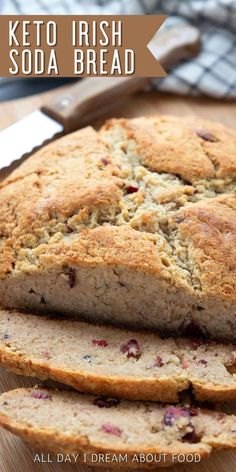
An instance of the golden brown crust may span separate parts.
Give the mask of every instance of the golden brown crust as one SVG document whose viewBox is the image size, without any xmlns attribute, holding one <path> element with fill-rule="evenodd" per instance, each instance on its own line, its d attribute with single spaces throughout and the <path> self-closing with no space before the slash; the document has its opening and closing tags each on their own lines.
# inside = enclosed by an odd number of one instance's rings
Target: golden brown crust
<svg viewBox="0 0 236 472">
<path fill-rule="evenodd" d="M 117 456 L 127 454 L 127 461 L 124 465 L 121 460 L 119 464 L 120 469 L 127 469 L 127 463 L 130 469 L 138 470 L 151 469 L 159 467 L 169 467 L 177 462 L 173 460 L 173 455 L 187 455 L 189 451 L 184 446 L 176 448 L 170 447 L 168 452 L 163 453 L 161 447 L 151 448 L 143 448 L 131 449 L 128 445 L 124 448 L 114 447 L 105 447 L 101 444 L 91 444 L 84 438 L 77 438 L 70 436 L 66 438 L 61 434 L 56 435 L 46 431 L 34 430 L 31 428 L 25 427 L 16 421 L 15 422 L 9 421 L 6 415 L 0 414 L 0 422 L 1 426 L 16 435 L 21 437 L 25 441 L 33 447 L 39 450 L 59 454 L 80 454 L 81 458 L 76 462 L 84 464 L 82 457 L 86 453 L 86 465 L 94 465 L 92 458 L 92 454 L 100 455 L 113 454 Z M 205 459 L 211 455 L 212 449 L 210 445 L 202 444 L 194 449 L 194 453 L 199 455 L 201 459 Z M 133 460 L 134 455 L 158 455 L 158 462 L 151 462 L 141 463 Z M 104 467 L 104 461 L 95 463 L 97 467 Z M 109 467 L 118 467 L 114 459 L 113 463 L 109 463 Z"/>
<path fill-rule="evenodd" d="M 204 201 L 182 209 L 177 213 L 175 221 L 178 223 L 178 233 L 181 239 L 189 242 L 189 256 L 197 265 L 200 269 L 199 279 L 201 284 L 202 290 L 207 294 L 225 299 L 235 300 L 236 294 L 236 254 L 235 250 L 236 246 L 236 216 L 235 212 L 236 200 L 236 193 L 234 196 L 224 197 L 218 197 L 208 201 Z"/>
<path fill-rule="evenodd" d="M 22 358 L 18 355 L 14 356 L 8 356 L 0 351 L 1 361 L 1 365 L 5 368 L 14 373 L 20 375 L 37 377 L 42 380 L 50 379 L 73 387 L 81 392 L 100 395 L 111 396 L 133 400 L 158 401 L 166 401 L 176 403 L 179 401 L 179 394 L 177 386 L 177 382 L 171 379 L 136 379 L 131 377 L 103 376 L 87 373 L 89 372 L 76 372 L 61 368 L 50 367 L 45 363 L 44 365 Z M 214 395 L 214 387 L 209 393 L 208 398 L 202 394 L 202 401 L 211 398 L 216 402 L 218 395 Z M 236 389 L 231 388 L 231 397 L 224 401 L 236 400 Z M 222 399 L 222 390 L 218 394 Z"/>
<path fill-rule="evenodd" d="M 34 376 L 44 380 L 50 378 L 56 381 L 69 385 L 83 392 L 137 400 L 172 402 L 179 402 L 181 392 L 192 389 L 197 399 L 203 401 L 225 401 L 236 400 L 236 380 L 230 372 L 235 368 L 235 351 L 232 345 L 221 345 L 213 342 L 209 343 L 182 338 L 161 340 L 157 334 L 150 334 L 98 326 L 91 324 L 58 320 L 16 312 L 0 311 L 0 362 L 3 367 L 17 374 L 28 376 Z M 127 354 L 121 354 L 121 348 L 126 341 L 135 339 L 140 350 L 138 358 L 127 358 Z M 100 339 L 105 340 L 107 344 L 106 348 L 93 346 L 93 339 Z M 57 345 L 63 345 L 63 350 L 58 350 L 53 341 L 55 335 Z M 156 355 L 162 364 L 155 366 Z M 83 357 L 90 359 L 89 364 Z"/>
<path fill-rule="evenodd" d="M 231 386 L 225 386 L 224 392 L 219 386 L 211 384 L 207 385 L 207 383 L 195 382 L 194 381 L 193 389 L 193 393 L 197 401 L 202 402 L 209 401 L 209 399 L 214 402 L 220 402 L 235 401 L 235 392 L 233 387 Z"/>
<path fill-rule="evenodd" d="M 111 226 L 101 226 L 90 230 L 85 230 L 80 234 L 80 238 L 76 238 L 72 245 L 63 240 L 51 245 L 51 249 L 49 253 L 47 245 L 43 245 L 35 250 L 38 259 L 38 263 L 43 267 L 52 267 L 56 265 L 60 266 L 62 258 L 66 264 L 76 264 L 98 266 L 114 265 L 118 264 L 122 266 L 149 272 L 160 273 L 164 280 L 170 281 L 172 276 L 178 278 L 181 284 L 181 280 L 173 266 L 172 272 L 162 264 L 162 257 L 168 252 L 168 248 L 165 239 L 161 236 L 138 232 L 126 226 L 115 227 Z M 159 251 L 155 251 L 157 243 Z M 22 267 L 22 262 L 19 267 Z"/>
<path fill-rule="evenodd" d="M 218 123 L 196 117 L 188 116 L 183 118 L 170 116 L 155 117 L 151 116 L 132 119 L 111 120 L 104 126 L 104 130 L 117 125 L 122 127 L 130 138 L 134 140 L 137 144 L 139 152 L 143 162 L 153 171 L 160 172 L 166 172 L 180 175 L 183 179 L 192 183 L 200 179 L 210 179 L 214 177 L 229 177 L 231 178 L 236 176 L 236 160 L 235 156 L 236 136 L 234 131 Z"/>
<path fill-rule="evenodd" d="M 173 455 L 180 454 L 199 454 L 201 458 L 208 457 L 216 449 L 236 447 L 236 442 L 234 430 L 234 417 L 208 410 L 195 409 L 199 418 L 195 420 L 195 413 L 191 420 L 190 424 L 194 423 L 197 430 L 202 432 L 197 441 L 191 442 L 182 441 L 179 431 L 185 431 L 186 421 L 180 421 L 172 428 L 168 429 L 170 425 L 165 426 L 163 419 L 169 405 L 163 406 L 133 403 L 121 402 L 118 412 L 107 410 L 103 413 L 92 406 L 94 397 L 78 395 L 71 393 L 40 388 L 40 392 L 50 396 L 49 400 L 32 400 L 34 389 L 18 389 L 2 395 L 1 402 L 0 422 L 3 427 L 16 434 L 34 446 L 54 453 L 75 454 L 81 452 L 88 454 L 88 461 L 91 453 L 114 454 L 127 454 L 126 465 L 146 468 L 161 466 L 173 465 L 177 458 Z M 125 430 L 119 429 L 125 440 L 118 437 L 114 440 L 109 434 L 104 436 L 100 434 L 103 418 L 107 418 L 107 423 L 112 424 L 119 419 L 119 424 L 124 426 Z M 81 415 L 76 419 L 76 431 L 71 428 L 66 415 L 67 430 L 65 435 L 62 424 L 62 430 L 58 428 L 59 422 L 59 416 L 62 412 L 64 402 L 65 407 L 63 413 L 68 415 L 68 408 L 72 407 L 69 415 L 81 410 Z M 136 443 L 132 435 L 132 431 L 126 423 L 126 411 L 130 420 L 130 414 L 134 415 L 138 422 L 143 434 L 147 433 L 145 439 Z M 149 463 L 144 462 L 140 464 L 136 461 L 132 463 L 133 456 L 138 455 L 156 454 L 160 456 L 161 462 L 153 461 Z M 45 402 L 51 401 L 50 410 L 53 415 L 51 419 L 46 417 L 34 421 L 34 417 L 44 410 Z M 83 425 L 89 412 L 93 420 L 94 430 L 88 431 Z M 11 408 L 18 410 L 17 401 L 24 401 L 24 410 L 15 418 Z M 155 424 L 155 418 L 160 429 L 152 429 L 152 423 Z M 32 411 L 32 418 L 29 422 L 28 415 Z M 166 441 L 169 433 L 172 440 Z M 158 433 L 156 442 L 154 433 Z M 82 412 L 85 407 L 85 417 Z M 86 430 L 86 435 L 81 432 Z M 94 417 L 98 414 L 98 420 Z M 71 424 L 75 424 L 72 420 Z"/>
<path fill-rule="evenodd" d="M 236 313 L 235 308 L 236 253 L 235 249 L 236 229 L 235 177 L 236 173 L 236 134 L 222 125 L 195 118 L 149 117 L 129 120 L 111 120 L 98 134 L 91 128 L 86 128 L 45 147 L 30 158 L 6 180 L 1 184 L 0 197 L 1 212 L 0 219 L 0 284 L 0 296 L 3 305 L 10 306 L 4 282 L 19 284 L 18 277 L 43 275 L 54 267 L 59 268 L 69 264 L 79 268 L 84 267 L 124 268 L 142 275 L 150 272 L 158 285 L 169 294 L 172 290 L 190 297 L 195 308 L 199 304 L 215 306 L 220 302 L 223 310 L 232 305 L 232 325 L 234 330 Z"/>
<path fill-rule="evenodd" d="M 122 125 L 128 134 L 129 138 L 133 139 L 137 144 L 137 148 L 144 164 L 153 171 L 170 173 L 180 175 L 182 179 L 191 182 L 200 178 L 211 179 L 214 175 L 214 169 L 212 164 L 202 150 L 200 142 L 194 135 L 193 131 L 186 126 L 186 122 L 182 123 L 178 118 L 172 119 L 165 118 L 156 120 L 152 118 L 136 119 L 132 121 L 126 120 L 122 120 Z"/>
<path fill-rule="evenodd" d="M 192 387 L 192 392 L 196 399 L 201 402 L 208 401 L 221 402 L 236 401 L 236 385 L 218 385 L 208 382 L 185 381 L 178 385 L 177 381 L 169 377 L 165 378 L 144 378 L 136 379 L 133 377 L 105 376 L 97 375 L 86 372 L 75 372 L 68 369 L 50 366 L 46 362 L 42 363 L 33 361 L 31 358 L 24 358 L 24 356 L 15 354 L 9 354 L 6 350 L 0 349 L 0 361 L 2 366 L 13 373 L 30 377 L 36 377 L 42 380 L 51 379 L 60 383 L 71 386 L 79 391 L 98 395 L 113 396 L 119 398 L 125 398 L 131 400 L 158 401 L 178 403 L 180 392 Z"/>
</svg>

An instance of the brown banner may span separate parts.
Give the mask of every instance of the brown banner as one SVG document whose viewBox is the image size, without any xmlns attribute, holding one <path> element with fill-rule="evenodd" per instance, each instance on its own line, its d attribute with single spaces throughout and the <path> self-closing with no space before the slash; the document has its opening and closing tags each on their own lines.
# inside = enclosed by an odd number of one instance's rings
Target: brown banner
<svg viewBox="0 0 236 472">
<path fill-rule="evenodd" d="M 13 76 L 18 77 L 56 77 L 105 76 L 129 76 L 152 77 L 163 77 L 166 73 L 156 59 L 149 50 L 147 46 L 166 18 L 165 16 L 155 15 L 146 16 L 142 15 L 96 16 L 44 16 L 40 15 L 34 16 L 18 16 L 0 15 L 1 44 L 0 55 L 0 76 L 5 77 Z"/>
</svg>

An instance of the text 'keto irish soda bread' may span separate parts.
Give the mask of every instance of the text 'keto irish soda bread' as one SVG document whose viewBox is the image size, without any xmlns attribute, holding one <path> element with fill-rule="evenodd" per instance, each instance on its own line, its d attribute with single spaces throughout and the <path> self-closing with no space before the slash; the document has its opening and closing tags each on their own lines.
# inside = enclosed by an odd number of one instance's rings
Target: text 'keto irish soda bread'
<svg viewBox="0 0 236 472">
<path fill-rule="evenodd" d="M 149 403 L 133 402 L 108 398 L 102 398 L 70 392 L 40 389 L 18 389 L 2 394 L 0 398 L 0 424 L 36 447 L 40 450 L 47 450 L 54 453 L 73 454 L 81 454 L 80 458 L 83 462 L 86 453 L 86 461 L 90 462 L 91 454 L 116 454 L 118 459 L 109 465 L 138 467 L 145 468 L 157 467 L 159 465 L 173 465 L 179 454 L 183 455 L 198 454 L 203 458 L 209 456 L 214 449 L 229 448 L 236 448 L 236 417 L 227 415 L 221 412 L 202 409 L 190 404 L 182 404 L 177 406 Z M 142 454 L 149 459 L 146 463 L 140 460 Z M 97 460 L 96 465 L 104 465 L 103 461 Z M 119 454 L 126 454 L 125 458 L 121 461 Z M 153 461 L 149 458 L 153 453 Z"/>
<path fill-rule="evenodd" d="M 199 334 L 236 342 L 236 204 L 235 184 L 236 168 L 236 133 L 221 125 L 192 118 L 149 117 L 130 120 L 111 120 L 98 133 L 91 128 L 86 128 L 45 147 L 25 162 L 0 185 L 0 223 L 1 241 L 0 264 L 0 302 L 6 307 L 58 312 L 67 315 L 82 314 L 86 319 L 142 328 L 157 329 L 162 332 Z"/>
<path fill-rule="evenodd" d="M 175 338 L 162 339 L 157 335 L 137 332 L 73 321 L 67 321 L 9 311 L 0 310 L 0 364 L 10 370 L 18 374 L 39 377 L 43 379 L 51 378 L 85 392 L 126 398 L 134 400 L 146 400 L 172 402 L 178 402 L 181 392 L 191 389 L 195 397 L 199 400 L 223 401 L 236 399 L 236 363 L 236 349 L 231 345 L 223 345 L 192 338 Z"/>
</svg>

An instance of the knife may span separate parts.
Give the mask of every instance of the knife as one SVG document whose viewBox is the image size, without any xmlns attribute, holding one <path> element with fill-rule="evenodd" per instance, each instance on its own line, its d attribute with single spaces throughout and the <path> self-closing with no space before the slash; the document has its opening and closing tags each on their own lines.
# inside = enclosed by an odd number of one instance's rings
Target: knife
<svg viewBox="0 0 236 472">
<path fill-rule="evenodd" d="M 31 154 L 37 149 L 52 140 L 89 124 L 93 120 L 105 114 L 117 105 L 127 100 L 129 96 L 145 88 L 150 82 L 151 78 L 141 77 L 113 77 L 99 78 L 93 77 L 84 79 L 69 87 L 65 93 L 54 98 L 52 102 L 44 105 L 41 109 L 33 112 L 9 127 L 0 132 L 0 147 L 1 151 L 0 169 L 8 166 L 15 161 Z M 148 47 L 165 69 L 169 69 L 175 62 L 195 56 L 198 52 L 200 47 L 200 39 L 199 32 L 195 27 L 182 25 L 159 32 L 149 43 Z"/>
</svg>

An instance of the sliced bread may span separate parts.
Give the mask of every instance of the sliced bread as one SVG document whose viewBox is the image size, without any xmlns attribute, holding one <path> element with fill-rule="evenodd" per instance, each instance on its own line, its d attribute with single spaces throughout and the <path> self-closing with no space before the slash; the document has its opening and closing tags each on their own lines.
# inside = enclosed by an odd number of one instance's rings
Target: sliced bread
<svg viewBox="0 0 236 472">
<path fill-rule="evenodd" d="M 227 415 L 221 412 L 202 409 L 187 403 L 176 406 L 107 399 L 65 391 L 61 391 L 37 388 L 33 389 L 18 389 L 2 394 L 0 398 L 0 424 L 41 450 L 47 450 L 54 453 L 73 454 L 80 454 L 80 461 L 91 462 L 93 454 L 114 454 L 119 459 L 121 454 L 128 456 L 118 466 L 148 467 L 162 465 L 172 465 L 180 455 L 185 458 L 189 454 L 205 457 L 209 456 L 214 449 L 227 448 L 236 448 L 236 417 Z M 98 458 L 95 465 L 105 465 Z M 141 461 L 141 454 L 145 456 L 146 462 Z M 108 465 L 117 465 L 117 461 Z M 160 462 L 155 462 L 157 457 Z"/>
<path fill-rule="evenodd" d="M 135 400 L 148 400 L 178 402 L 180 392 L 192 388 L 197 400 L 227 400 L 236 399 L 236 375 L 232 373 L 236 365 L 236 351 L 232 345 L 223 345 L 197 339 L 177 338 L 162 339 L 156 334 L 143 333 L 73 321 L 66 321 L 11 311 L 0 310 L 0 361 L 3 366 L 16 373 L 31 376 L 36 376 L 42 379 L 51 378 L 85 392 L 127 398 Z"/>
<path fill-rule="evenodd" d="M 112 120 L 99 132 L 86 128 L 42 148 L 11 174 L 0 186 L 0 301 L 6 307 L 59 313 L 64 316 L 84 315 L 85 320 L 112 323 L 124 327 L 155 329 L 166 334 L 186 334 L 190 331 L 219 339 L 236 342 L 236 196 L 235 192 L 236 162 L 236 132 L 221 125 L 196 118 L 164 117 L 149 117 L 130 120 Z"/>
</svg>

